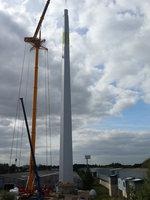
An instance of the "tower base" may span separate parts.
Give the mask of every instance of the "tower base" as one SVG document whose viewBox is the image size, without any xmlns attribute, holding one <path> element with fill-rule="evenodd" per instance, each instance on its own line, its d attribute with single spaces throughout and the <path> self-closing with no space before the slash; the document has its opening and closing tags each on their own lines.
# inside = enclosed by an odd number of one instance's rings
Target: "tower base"
<svg viewBox="0 0 150 200">
<path fill-rule="evenodd" d="M 58 185 L 58 193 L 61 194 L 73 194 L 78 193 L 76 191 L 73 183 L 64 183 L 60 182 Z"/>
</svg>

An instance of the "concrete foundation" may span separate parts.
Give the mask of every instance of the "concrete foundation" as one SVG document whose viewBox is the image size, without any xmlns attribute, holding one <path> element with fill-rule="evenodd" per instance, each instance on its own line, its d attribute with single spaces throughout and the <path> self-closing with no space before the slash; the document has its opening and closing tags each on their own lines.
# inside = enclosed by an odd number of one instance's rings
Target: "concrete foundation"
<svg viewBox="0 0 150 200">
<path fill-rule="evenodd" d="M 59 194 L 75 194 L 76 193 L 77 194 L 76 190 L 75 192 L 74 184 L 68 183 L 64 183 L 60 182 L 58 186 L 58 190 Z"/>
</svg>

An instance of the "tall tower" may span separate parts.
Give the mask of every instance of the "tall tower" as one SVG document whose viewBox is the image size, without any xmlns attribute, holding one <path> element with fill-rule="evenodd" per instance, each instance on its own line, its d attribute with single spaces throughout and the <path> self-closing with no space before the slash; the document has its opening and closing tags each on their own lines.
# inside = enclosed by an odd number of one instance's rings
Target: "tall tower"
<svg viewBox="0 0 150 200">
<path fill-rule="evenodd" d="M 64 11 L 64 34 L 63 38 L 64 42 L 64 50 L 62 76 L 62 108 L 61 119 L 60 138 L 60 154 L 59 173 L 59 180 L 63 185 L 68 184 L 68 183 L 73 185 L 73 167 L 72 148 L 72 127 L 71 108 L 71 96 L 70 77 L 70 59 L 69 40 L 69 22 L 68 11 L 66 8 Z"/>
</svg>

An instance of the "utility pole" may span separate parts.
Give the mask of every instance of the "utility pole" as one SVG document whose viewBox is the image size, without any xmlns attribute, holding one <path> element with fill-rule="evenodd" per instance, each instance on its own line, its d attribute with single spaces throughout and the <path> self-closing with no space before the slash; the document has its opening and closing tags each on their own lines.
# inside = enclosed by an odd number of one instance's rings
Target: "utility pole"
<svg viewBox="0 0 150 200">
<path fill-rule="evenodd" d="M 85 155 L 86 162 L 87 168 L 88 171 L 89 165 L 88 160 L 91 159 L 91 155 Z"/>
</svg>

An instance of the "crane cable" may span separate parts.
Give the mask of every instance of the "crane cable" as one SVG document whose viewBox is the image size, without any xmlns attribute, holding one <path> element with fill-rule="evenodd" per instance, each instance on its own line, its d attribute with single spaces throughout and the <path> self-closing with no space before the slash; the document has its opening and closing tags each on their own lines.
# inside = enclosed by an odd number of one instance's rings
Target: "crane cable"
<svg viewBox="0 0 150 200">
<path fill-rule="evenodd" d="M 17 119 L 18 123 L 15 125 L 17 126 L 16 131 L 16 139 L 15 154 L 15 164 L 17 167 L 18 157 L 18 151 L 19 147 L 18 149 L 19 145 L 19 134 L 21 130 L 21 126 L 20 115 L 20 104 L 19 102 L 18 109 L 18 115 Z"/>
<path fill-rule="evenodd" d="M 9 167 L 12 163 L 12 157 L 14 145 L 14 142 L 16 130 L 16 126 L 18 117 L 19 105 L 20 104 L 19 99 L 21 91 L 22 82 L 23 78 L 24 66 L 26 54 L 26 45 L 25 43 L 24 48 L 23 59 L 21 67 L 20 79 L 19 81 L 18 96 L 17 100 L 16 109 L 15 119 L 13 131 L 12 138 L 11 148 L 10 152 Z M 16 159 L 17 159 L 16 157 L 15 161 L 16 163 Z"/>
<path fill-rule="evenodd" d="M 26 79 L 25 94 L 24 102 L 25 106 L 26 104 L 28 93 L 29 79 L 29 69 L 31 62 L 31 52 L 30 50 L 29 58 L 28 59 L 27 70 L 26 74 L 27 72 Z M 24 127 L 25 123 L 23 119 L 22 124 L 21 133 L 20 140 L 20 144 L 19 159 L 19 166 L 21 166 L 22 149 L 23 139 L 24 131 Z"/>
<path fill-rule="evenodd" d="M 46 52 L 47 54 L 46 53 L 47 57 L 46 59 L 47 65 L 47 84 L 48 88 L 47 86 L 48 96 L 48 101 L 47 99 L 48 105 L 48 123 L 49 137 L 49 145 L 50 151 L 49 149 L 50 164 L 52 167 L 52 162 L 53 164 L 52 159 L 52 131 L 51 120 L 50 116 L 52 115 L 50 115 L 51 111 L 50 113 L 51 108 L 50 103 L 51 103 L 50 94 L 50 68 L 48 60 L 48 52 Z"/>
<path fill-rule="evenodd" d="M 45 95 L 45 110 L 44 108 L 45 112 L 45 132 L 46 136 L 45 134 L 46 142 L 46 164 L 48 167 L 49 163 L 52 167 L 52 156 L 51 139 L 51 127 L 50 110 L 50 72 L 48 60 L 48 51 L 45 51 L 45 93 L 44 91 Z"/>
<path fill-rule="evenodd" d="M 45 67 L 44 65 L 45 69 L 45 78 L 44 85 L 45 85 L 44 89 L 45 103 L 45 128 L 46 138 L 45 136 L 46 142 L 46 166 L 48 166 L 48 127 L 47 116 L 48 112 L 47 111 L 47 106 L 48 102 L 47 99 L 48 101 L 47 94 L 47 67 L 46 52 L 48 51 L 44 51 L 45 53 Z"/>
</svg>

